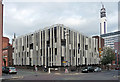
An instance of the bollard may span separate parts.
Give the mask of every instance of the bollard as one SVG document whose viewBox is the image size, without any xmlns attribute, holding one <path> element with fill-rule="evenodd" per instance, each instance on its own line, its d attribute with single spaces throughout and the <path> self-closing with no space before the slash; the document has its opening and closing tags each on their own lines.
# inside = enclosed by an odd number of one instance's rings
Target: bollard
<svg viewBox="0 0 120 82">
<path fill-rule="evenodd" d="M 49 69 L 49 74 L 50 72 L 50 67 Z"/>
</svg>

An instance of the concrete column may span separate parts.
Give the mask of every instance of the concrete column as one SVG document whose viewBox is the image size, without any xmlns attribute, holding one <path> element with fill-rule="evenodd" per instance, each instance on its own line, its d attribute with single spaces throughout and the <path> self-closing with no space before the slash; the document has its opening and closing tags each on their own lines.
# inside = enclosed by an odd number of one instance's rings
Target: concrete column
<svg viewBox="0 0 120 82">
<path fill-rule="evenodd" d="M 52 34 L 53 36 L 52 32 L 52 28 L 50 28 L 50 46 L 51 54 L 50 52 L 51 56 L 50 66 L 52 66 L 53 61 L 52 60 L 52 52 L 53 54 L 52 49 L 52 45 L 53 47 L 52 43 L 53 39 L 51 38 L 53 37 Z"/>
<path fill-rule="evenodd" d="M 46 46 L 47 42 L 47 30 L 45 30 L 45 66 L 47 66 L 47 51 L 48 53 L 47 48 L 47 44 Z"/>
<path fill-rule="evenodd" d="M 2 0 L 0 0 L 0 78 L 2 75 L 2 43 L 3 31 L 3 9 Z"/>
<path fill-rule="evenodd" d="M 78 66 L 79 65 L 78 60 L 79 56 L 78 52 L 78 48 L 79 38 L 79 34 L 77 32 L 77 39 L 76 50 L 77 48 L 76 57 L 77 60 L 76 65 Z"/>
</svg>

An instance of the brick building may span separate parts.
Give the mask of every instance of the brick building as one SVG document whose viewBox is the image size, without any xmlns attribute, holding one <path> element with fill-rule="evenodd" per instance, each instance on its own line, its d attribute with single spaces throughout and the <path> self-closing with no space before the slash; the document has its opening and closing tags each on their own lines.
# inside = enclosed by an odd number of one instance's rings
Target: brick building
<svg viewBox="0 0 120 82">
<path fill-rule="evenodd" d="M 120 42 L 116 42 L 114 43 L 115 53 L 115 63 L 117 66 L 120 65 Z"/>
<path fill-rule="evenodd" d="M 100 47 L 103 52 L 104 43 L 104 39 L 98 36 L 94 36 L 91 38 L 96 38 L 98 42 L 98 52 Z"/>
<path fill-rule="evenodd" d="M 2 51 L 3 49 L 2 59 L 3 57 L 3 64 L 1 65 L 6 66 L 11 66 L 12 64 L 12 46 L 9 42 L 9 38 L 7 37 L 3 37 L 3 43 L 2 41 L 3 44 L 2 49 L 3 47 Z"/>
<path fill-rule="evenodd" d="M 7 37 L 3 37 L 3 46 L 2 47 L 3 49 L 7 47 L 8 45 L 9 47 L 9 38 Z"/>
</svg>

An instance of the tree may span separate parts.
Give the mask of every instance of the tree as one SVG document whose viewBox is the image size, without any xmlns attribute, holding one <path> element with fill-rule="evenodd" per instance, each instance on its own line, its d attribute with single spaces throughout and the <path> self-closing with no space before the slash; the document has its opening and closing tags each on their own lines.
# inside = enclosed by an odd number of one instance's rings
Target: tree
<svg viewBox="0 0 120 82">
<path fill-rule="evenodd" d="M 115 60 L 114 50 L 109 47 L 104 47 L 102 55 L 103 55 L 102 62 L 101 60 L 102 65 L 112 64 L 112 61 Z"/>
</svg>

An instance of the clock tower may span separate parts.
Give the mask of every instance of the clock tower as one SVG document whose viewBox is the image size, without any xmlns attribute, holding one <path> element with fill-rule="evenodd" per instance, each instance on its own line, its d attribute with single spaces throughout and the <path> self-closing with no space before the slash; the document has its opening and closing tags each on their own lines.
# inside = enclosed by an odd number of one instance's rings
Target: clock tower
<svg viewBox="0 0 120 82">
<path fill-rule="evenodd" d="M 105 10 L 103 3 L 102 5 L 102 9 L 100 11 L 100 36 L 102 34 L 106 34 L 107 30 L 107 26 L 106 13 L 106 8 Z"/>
</svg>

